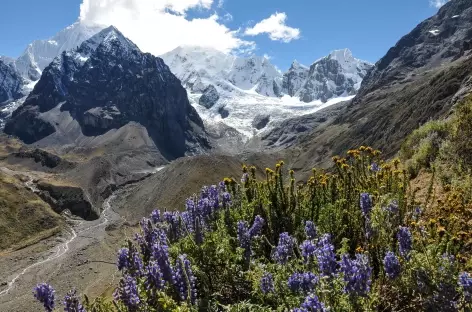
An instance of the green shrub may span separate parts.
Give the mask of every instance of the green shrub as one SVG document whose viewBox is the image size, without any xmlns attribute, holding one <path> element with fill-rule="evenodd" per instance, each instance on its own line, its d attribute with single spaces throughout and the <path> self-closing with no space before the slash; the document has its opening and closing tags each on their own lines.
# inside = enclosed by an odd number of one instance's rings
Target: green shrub
<svg viewBox="0 0 472 312">
<path fill-rule="evenodd" d="M 409 136 L 401 147 L 400 156 L 405 162 L 405 166 L 412 178 L 416 177 L 419 172 L 422 168 L 429 169 L 437 157 L 442 144 L 449 135 L 450 131 L 450 122 L 443 120 L 439 121 L 431 121 L 425 124 L 415 131 Z"/>
<path fill-rule="evenodd" d="M 335 170 L 331 173 L 314 170 L 312 177 L 305 183 L 296 185 L 294 172 L 285 170 L 281 161 L 274 170 L 266 169 L 266 180 L 256 180 L 255 168 L 244 167 L 241 184 L 230 178 L 217 185 L 206 187 L 186 202 L 186 211 L 161 213 L 157 210 L 141 222 L 141 230 L 133 241 L 128 241 L 118 253 L 118 267 L 122 274 L 112 305 L 99 301 L 84 304 L 91 311 L 149 311 L 350 311 L 456 311 L 470 306 L 468 291 L 472 278 L 466 273 L 461 275 L 463 280 L 459 286 L 458 277 L 463 264 L 457 260 L 466 247 L 456 236 L 455 229 L 461 226 L 454 219 L 425 221 L 422 216 L 428 213 L 419 208 L 409 185 L 409 180 L 399 161 L 385 162 L 380 158 L 380 152 L 364 147 L 348 152 L 348 158 L 334 157 Z M 52 287 L 38 284 L 37 298 L 51 306 Z M 446 208 L 466 204 L 460 196 L 452 196 Z"/>
</svg>

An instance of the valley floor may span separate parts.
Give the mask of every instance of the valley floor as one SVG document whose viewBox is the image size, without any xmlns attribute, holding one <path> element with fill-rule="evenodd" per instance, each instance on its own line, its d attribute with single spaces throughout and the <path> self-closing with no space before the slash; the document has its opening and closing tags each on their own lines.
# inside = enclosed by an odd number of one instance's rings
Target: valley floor
<svg viewBox="0 0 472 312">
<path fill-rule="evenodd" d="M 84 221 L 65 217 L 67 221 L 67 227 L 60 235 L 50 238 L 20 250 L 0 254 L 0 311 L 22 312 L 33 311 L 32 307 L 34 299 L 31 292 L 34 286 L 41 281 L 47 281 L 57 285 L 58 296 L 62 296 L 72 287 L 78 287 L 80 291 L 93 298 L 109 291 L 113 288 L 116 271 L 115 259 L 117 250 L 123 242 L 123 237 L 131 236 L 134 231 L 131 227 L 127 226 L 123 217 L 114 211 L 113 204 L 116 194 L 112 194 L 104 203 L 102 214 L 98 220 L 92 221 Z"/>
</svg>

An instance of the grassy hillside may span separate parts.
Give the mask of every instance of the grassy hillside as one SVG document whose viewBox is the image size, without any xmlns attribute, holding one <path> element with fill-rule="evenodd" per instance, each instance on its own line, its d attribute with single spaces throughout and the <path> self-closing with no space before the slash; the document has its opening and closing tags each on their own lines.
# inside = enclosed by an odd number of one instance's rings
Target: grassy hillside
<svg viewBox="0 0 472 312">
<path fill-rule="evenodd" d="M 63 222 L 59 216 L 44 202 L 37 196 L 25 188 L 23 182 L 16 178 L 0 172 L 0 250 L 11 248 L 19 248 L 55 234 L 59 231 Z"/>
</svg>

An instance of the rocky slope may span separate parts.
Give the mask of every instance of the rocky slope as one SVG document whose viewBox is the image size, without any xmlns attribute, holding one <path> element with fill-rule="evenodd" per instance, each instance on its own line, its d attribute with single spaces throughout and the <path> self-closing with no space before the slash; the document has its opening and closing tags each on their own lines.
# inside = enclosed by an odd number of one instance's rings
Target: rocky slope
<svg viewBox="0 0 472 312">
<path fill-rule="evenodd" d="M 190 153 L 202 152 L 207 146 L 202 121 L 188 101 L 186 91 L 162 60 L 151 55 L 142 53 L 139 48 L 126 38 L 115 27 L 109 27 L 83 43 L 79 48 L 62 53 L 46 68 L 37 84 L 22 106 L 13 114 L 12 119 L 5 125 L 5 132 L 17 136 L 27 143 L 44 142 L 46 146 L 63 145 L 86 147 L 95 147 L 110 144 L 121 144 L 118 137 L 113 136 L 125 127 L 132 128 L 134 124 L 137 131 L 124 131 L 129 134 L 135 133 L 132 139 L 136 141 L 136 136 L 141 137 L 145 146 L 157 148 L 166 158 L 171 159 Z"/>
<path fill-rule="evenodd" d="M 399 149 L 405 137 L 422 124 L 430 120 L 447 117 L 456 102 L 472 91 L 472 57 L 471 53 L 472 43 L 472 2 L 467 0 L 455 0 L 449 2 L 434 16 L 421 23 L 410 33 L 401 39 L 375 66 L 366 76 L 357 96 L 331 121 L 314 128 L 311 133 L 295 144 L 299 153 L 297 167 L 308 169 L 316 164 L 324 163 L 329 166 L 329 156 L 339 154 L 348 149 L 362 145 L 370 145 L 385 152 L 387 156 L 393 156 Z"/>
</svg>

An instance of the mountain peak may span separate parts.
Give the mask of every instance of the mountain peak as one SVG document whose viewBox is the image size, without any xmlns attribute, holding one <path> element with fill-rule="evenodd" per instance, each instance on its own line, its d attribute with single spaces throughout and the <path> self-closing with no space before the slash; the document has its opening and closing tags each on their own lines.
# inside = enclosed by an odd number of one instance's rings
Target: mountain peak
<svg viewBox="0 0 472 312">
<path fill-rule="evenodd" d="M 131 41 L 122 34 L 116 27 L 112 25 L 102 30 L 98 33 L 82 43 L 81 48 L 87 47 L 94 51 L 101 45 L 105 45 L 108 51 L 114 42 L 118 42 L 121 47 L 127 50 L 133 50 L 140 51 L 138 47 Z"/>
<path fill-rule="evenodd" d="M 300 63 L 296 60 L 294 60 L 291 65 L 290 69 L 300 69 L 298 68 L 308 69 L 308 67 Z"/>
<path fill-rule="evenodd" d="M 354 58 L 350 49 L 346 48 L 345 49 L 335 50 L 331 52 L 328 56 L 331 59 L 336 60 L 341 63 L 345 62 L 349 62 L 353 60 L 354 60 Z"/>
</svg>

